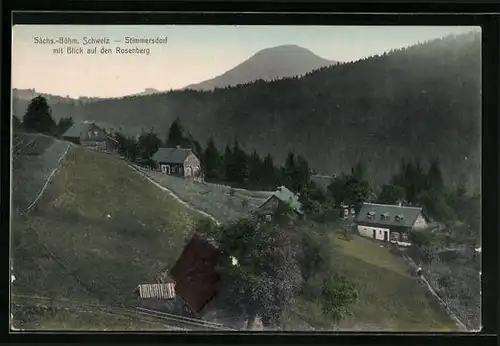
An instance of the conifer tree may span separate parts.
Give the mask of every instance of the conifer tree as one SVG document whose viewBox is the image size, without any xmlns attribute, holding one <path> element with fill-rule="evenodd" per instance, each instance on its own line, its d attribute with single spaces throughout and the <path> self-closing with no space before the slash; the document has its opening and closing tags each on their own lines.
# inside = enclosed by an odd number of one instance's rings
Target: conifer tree
<svg viewBox="0 0 500 346">
<path fill-rule="evenodd" d="M 224 175 L 223 159 L 215 145 L 215 144 L 212 138 L 210 138 L 203 156 L 204 166 L 205 175 L 207 179 L 211 180 L 215 180 L 222 179 Z"/>
<path fill-rule="evenodd" d="M 172 123 L 169 130 L 167 137 L 167 142 L 166 140 L 167 147 L 171 147 L 172 148 L 177 146 L 181 146 L 185 145 L 186 141 L 186 140 L 184 136 L 184 130 L 180 122 L 180 118 L 176 118 Z"/>
<path fill-rule="evenodd" d="M 57 129 L 56 123 L 52 117 L 51 109 L 47 102 L 46 98 L 40 95 L 32 99 L 29 104 L 25 115 L 23 121 L 23 126 L 25 129 L 48 134 L 55 134 Z"/>
</svg>

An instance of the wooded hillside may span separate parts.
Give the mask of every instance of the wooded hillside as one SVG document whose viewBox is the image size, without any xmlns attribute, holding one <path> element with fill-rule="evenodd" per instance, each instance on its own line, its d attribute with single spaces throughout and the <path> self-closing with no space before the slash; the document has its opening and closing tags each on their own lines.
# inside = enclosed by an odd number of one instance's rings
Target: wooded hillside
<svg viewBox="0 0 500 346">
<path fill-rule="evenodd" d="M 204 145 L 212 136 L 219 150 L 236 139 L 248 153 L 255 149 L 262 155 L 270 154 L 281 164 L 290 150 L 306 157 L 312 168 L 323 174 L 331 174 L 349 170 L 356 162 L 361 161 L 365 164 L 370 179 L 374 182 L 387 181 L 397 169 L 401 158 L 419 157 L 423 164 L 438 155 L 446 179 L 455 181 L 466 175 L 468 185 L 477 190 L 479 186 L 480 149 L 481 41 L 478 32 L 431 41 L 358 61 L 320 69 L 300 78 L 292 78 L 270 82 L 259 81 L 246 85 L 205 92 L 183 90 L 160 94 L 104 100 L 85 104 L 77 101 L 71 104 L 51 104 L 55 120 L 71 115 L 74 120 L 88 119 L 106 122 L 125 127 L 151 129 L 165 137 L 172 121 L 179 117 L 187 130 Z M 28 101 L 14 100 L 15 114 L 24 114 Z"/>
</svg>

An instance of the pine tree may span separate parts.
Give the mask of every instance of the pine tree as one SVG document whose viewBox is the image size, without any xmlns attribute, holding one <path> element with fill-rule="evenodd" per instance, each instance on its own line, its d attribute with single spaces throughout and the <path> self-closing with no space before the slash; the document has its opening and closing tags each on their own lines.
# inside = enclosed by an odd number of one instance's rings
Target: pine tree
<svg viewBox="0 0 500 346">
<path fill-rule="evenodd" d="M 309 165 L 306 159 L 302 156 L 298 156 L 296 164 L 293 184 L 293 188 L 298 192 L 302 193 L 302 191 L 306 189 L 310 181 L 310 170 Z"/>
<path fill-rule="evenodd" d="M 224 156 L 224 176 L 226 181 L 229 182 L 234 181 L 233 178 L 233 154 L 229 146 L 227 145 L 225 149 Z"/>
<path fill-rule="evenodd" d="M 264 160 L 262 166 L 261 175 L 262 179 L 263 187 L 273 190 L 276 188 L 278 178 L 277 177 L 277 170 L 274 164 L 274 162 L 271 156 L 272 155 L 267 155 Z"/>
<path fill-rule="evenodd" d="M 239 141 L 235 141 L 232 152 L 233 154 L 232 171 L 233 169 L 233 182 L 240 184 L 246 183 L 249 177 L 248 161 L 246 153 L 242 150 L 238 142 Z"/>
<path fill-rule="evenodd" d="M 402 187 L 397 185 L 391 184 L 387 184 L 382 186 L 382 189 L 377 199 L 377 203 L 386 204 L 395 204 L 399 201 L 403 199 L 404 199 L 405 191 Z"/>
<path fill-rule="evenodd" d="M 212 138 L 208 142 L 207 147 L 203 156 L 204 169 L 206 178 L 210 180 L 218 180 L 223 178 L 224 174 L 223 160 Z"/>
<path fill-rule="evenodd" d="M 287 157 L 285 161 L 285 165 L 282 167 L 281 180 L 281 184 L 289 188 L 290 189 L 295 190 L 293 186 L 294 186 L 294 183 L 296 175 L 296 163 L 295 156 L 293 152 L 290 152 Z"/>
<path fill-rule="evenodd" d="M 249 176 L 249 180 L 252 184 L 260 186 L 262 185 L 262 178 L 263 162 L 258 153 L 254 150 L 252 154 L 249 156 L 248 161 Z"/>
<path fill-rule="evenodd" d="M 133 138 L 129 138 L 122 134 L 122 133 L 118 131 L 114 134 L 114 138 L 118 141 L 119 149 L 119 153 L 130 161 L 135 162 L 139 155 L 139 147 L 137 141 Z"/>
<path fill-rule="evenodd" d="M 431 161 L 431 162 L 427 175 L 427 184 L 428 189 L 433 189 L 439 192 L 443 190 L 444 186 L 444 183 L 440 166 L 439 160 L 436 158 Z"/>
<path fill-rule="evenodd" d="M 176 118 L 171 124 L 167 138 L 167 143 L 166 141 L 167 147 L 168 147 L 172 148 L 178 146 L 185 146 L 186 142 L 186 138 L 184 136 L 184 130 L 180 122 L 180 118 Z"/>
<path fill-rule="evenodd" d="M 147 133 L 143 133 L 139 138 L 137 142 L 140 157 L 145 160 L 151 160 L 152 157 L 158 150 L 162 145 L 162 143 L 158 136 L 151 130 L 151 131 Z"/>
<path fill-rule="evenodd" d="M 410 202 L 414 202 L 416 197 L 416 191 L 414 183 L 415 174 L 414 173 L 415 169 L 413 164 L 412 162 L 408 162 L 405 166 L 405 170 L 404 170 L 402 178 L 403 178 L 403 185 L 402 185 L 405 189 L 405 193 L 406 199 Z"/>
<path fill-rule="evenodd" d="M 423 192 L 426 190 L 427 180 L 427 176 L 422 167 L 419 159 L 417 158 L 415 161 L 413 175 L 413 188 L 415 197 L 417 197 Z"/>
<path fill-rule="evenodd" d="M 37 96 L 29 103 L 23 122 L 23 126 L 25 129 L 48 134 L 55 134 L 57 130 L 57 126 L 51 114 L 51 109 L 46 100 L 44 96 Z"/>
</svg>

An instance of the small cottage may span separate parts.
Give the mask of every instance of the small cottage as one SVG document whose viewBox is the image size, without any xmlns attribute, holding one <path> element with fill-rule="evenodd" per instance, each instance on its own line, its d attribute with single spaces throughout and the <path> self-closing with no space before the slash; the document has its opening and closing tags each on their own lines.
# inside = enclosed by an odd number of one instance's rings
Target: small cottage
<svg viewBox="0 0 500 346">
<path fill-rule="evenodd" d="M 108 135 L 104 130 L 92 122 L 76 122 L 61 136 L 66 140 L 82 146 L 88 149 L 111 153 L 117 153 L 119 146 L 117 140 Z"/>
<path fill-rule="evenodd" d="M 201 165 L 199 158 L 195 155 L 191 149 L 177 147 L 175 148 L 159 148 L 157 152 L 153 155 L 153 159 L 157 164 L 160 171 L 165 174 L 186 178 L 198 178 L 202 176 Z"/>
<path fill-rule="evenodd" d="M 279 206 L 284 205 L 290 207 L 295 213 L 298 218 L 304 218 L 305 216 L 301 202 L 299 200 L 299 195 L 294 193 L 284 186 L 280 186 L 277 190 L 260 205 L 255 212 L 256 215 L 264 218 L 265 220 L 270 221 L 272 216 L 278 208 Z"/>
<path fill-rule="evenodd" d="M 399 205 L 391 205 L 368 203 L 363 203 L 360 210 L 355 219 L 355 224 L 360 235 L 366 237 L 386 242 L 391 242 L 403 246 L 407 246 L 411 245 L 409 241 L 409 234 L 413 231 L 427 229 L 429 220 L 423 212 L 422 208 L 416 207 L 410 207 Z"/>
</svg>

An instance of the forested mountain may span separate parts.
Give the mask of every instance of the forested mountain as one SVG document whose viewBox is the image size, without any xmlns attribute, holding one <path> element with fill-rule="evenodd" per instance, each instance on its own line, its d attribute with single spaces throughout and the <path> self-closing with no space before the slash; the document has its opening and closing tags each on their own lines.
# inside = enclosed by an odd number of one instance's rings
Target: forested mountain
<svg viewBox="0 0 500 346">
<path fill-rule="evenodd" d="M 131 127 L 141 127 L 148 131 L 151 127 L 164 138 L 173 119 L 179 117 L 185 128 L 204 145 L 212 135 L 219 149 L 237 139 L 242 147 L 249 153 L 255 148 L 261 155 L 270 154 L 280 163 L 291 150 L 307 158 L 311 167 L 323 175 L 346 171 L 359 161 L 363 162 L 373 182 L 386 182 L 397 169 L 401 159 L 418 157 L 424 163 L 435 156 L 439 158 L 446 179 L 455 181 L 466 176 L 469 184 L 479 188 L 480 138 L 481 43 L 479 32 L 439 39 L 357 61 L 323 68 L 299 78 L 295 77 L 270 82 L 260 81 L 245 85 L 202 92 L 190 90 L 172 91 L 168 93 L 106 100 L 85 104 L 52 104 L 53 114 L 56 119 L 70 115 L 75 119 L 91 119 Z M 27 101 L 17 101 L 16 105 L 17 113 L 23 115 Z"/>
<path fill-rule="evenodd" d="M 261 50 L 240 64 L 221 75 L 209 80 L 200 83 L 189 85 L 184 89 L 203 90 L 212 90 L 215 88 L 221 88 L 249 83 L 260 79 L 265 81 L 269 81 L 288 77 L 301 76 L 307 73 L 325 66 L 336 64 L 336 62 L 324 59 L 316 55 L 307 49 L 294 45 L 284 45 Z"/>
</svg>

